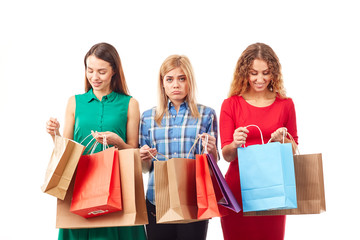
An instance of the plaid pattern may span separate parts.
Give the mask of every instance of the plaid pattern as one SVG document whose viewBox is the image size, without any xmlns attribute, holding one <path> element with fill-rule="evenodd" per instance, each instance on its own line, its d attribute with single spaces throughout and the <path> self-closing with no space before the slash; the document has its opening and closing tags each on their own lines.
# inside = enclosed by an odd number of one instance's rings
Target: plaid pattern
<svg viewBox="0 0 360 240">
<path fill-rule="evenodd" d="M 169 116 L 165 114 L 159 127 L 155 121 L 155 107 L 144 112 L 141 118 L 139 134 L 139 141 L 140 147 L 147 145 L 151 148 L 156 148 L 158 152 L 164 155 L 169 159 L 174 158 L 187 158 L 188 154 L 196 139 L 198 134 L 207 133 L 215 137 L 217 143 L 217 138 L 218 134 L 217 129 L 217 120 L 215 111 L 211 108 L 199 104 L 197 105 L 200 117 L 197 119 L 190 116 L 190 109 L 185 101 L 183 104 L 182 102 L 178 114 L 171 102 L 168 103 Z M 153 204 L 155 204 L 154 185 L 154 172 L 152 167 L 150 172 L 146 197 Z M 200 140 L 192 150 L 188 158 L 195 159 L 195 154 L 201 153 L 202 149 Z M 155 157 L 159 160 L 164 161 L 165 157 L 159 154 Z"/>
</svg>

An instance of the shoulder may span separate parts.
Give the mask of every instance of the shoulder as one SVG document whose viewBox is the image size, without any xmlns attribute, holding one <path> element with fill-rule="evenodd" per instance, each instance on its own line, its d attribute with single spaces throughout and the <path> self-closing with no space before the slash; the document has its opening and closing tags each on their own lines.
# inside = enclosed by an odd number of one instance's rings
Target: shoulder
<svg viewBox="0 0 360 240">
<path fill-rule="evenodd" d="M 240 96 L 232 96 L 228 98 L 223 101 L 221 108 L 223 110 L 229 109 L 230 107 L 230 109 L 234 107 L 235 106 L 241 105 L 240 104 L 242 100 L 243 102 L 243 98 Z"/>
<path fill-rule="evenodd" d="M 293 98 L 287 97 L 288 98 L 283 98 L 277 97 L 277 99 L 278 103 L 279 103 L 285 106 L 290 107 L 294 107 L 294 103 L 292 99 Z"/>
<path fill-rule="evenodd" d="M 68 100 L 66 110 L 69 113 L 75 113 L 76 101 L 75 96 L 71 96 Z"/>
<path fill-rule="evenodd" d="M 197 104 L 197 108 L 199 112 L 202 116 L 216 116 L 216 113 L 214 109 L 210 107 L 200 104 Z"/>
<path fill-rule="evenodd" d="M 149 109 L 144 111 L 142 114 L 142 118 L 145 118 L 154 117 L 156 112 L 156 107 L 153 107 Z"/>
<path fill-rule="evenodd" d="M 134 98 L 130 96 L 128 96 L 129 98 L 129 108 L 139 108 L 139 104 L 137 100 Z"/>
</svg>

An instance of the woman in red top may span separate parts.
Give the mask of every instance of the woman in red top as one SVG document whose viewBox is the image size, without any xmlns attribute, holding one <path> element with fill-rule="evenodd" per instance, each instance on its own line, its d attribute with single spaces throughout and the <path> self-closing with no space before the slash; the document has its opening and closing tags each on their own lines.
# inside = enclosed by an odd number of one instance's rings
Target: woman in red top
<svg viewBox="0 0 360 240">
<path fill-rule="evenodd" d="M 291 99 L 286 97 L 284 88 L 279 60 L 275 53 L 268 45 L 261 43 L 257 43 L 249 46 L 241 55 L 237 63 L 228 98 L 222 103 L 220 118 L 220 132 L 223 158 L 231 163 L 225 177 L 225 178 L 240 204 L 241 202 L 240 181 L 237 154 L 237 148 L 246 143 L 246 146 L 257 144 L 261 144 L 261 137 L 257 128 L 245 128 L 249 125 L 258 125 L 262 131 L 264 138 L 264 142 L 268 142 L 270 138 L 274 141 L 283 142 L 283 131 L 288 131 L 293 137 L 297 143 L 297 136 L 296 117 L 294 105 Z M 231 212 L 226 216 L 221 218 L 224 240 L 237 239 L 269 239 L 273 240 L 284 239 L 285 229 L 285 216 L 266 216 L 244 217 L 242 212 L 238 213 Z M 285 142 L 291 142 L 289 138 L 285 138 Z"/>
</svg>

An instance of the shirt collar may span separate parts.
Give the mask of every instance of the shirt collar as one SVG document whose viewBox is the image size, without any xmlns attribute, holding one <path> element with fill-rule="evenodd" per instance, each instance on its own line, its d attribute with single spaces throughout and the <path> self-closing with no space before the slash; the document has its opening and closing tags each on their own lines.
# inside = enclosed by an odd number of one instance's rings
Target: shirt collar
<svg viewBox="0 0 360 240">
<path fill-rule="evenodd" d="M 90 102 L 94 100 L 100 101 L 99 100 L 95 95 L 93 92 L 93 91 L 92 87 L 86 94 L 87 101 Z M 116 92 L 112 91 L 111 93 L 103 97 L 103 100 L 113 101 L 116 95 Z"/>
<path fill-rule="evenodd" d="M 187 101 L 183 101 L 185 102 L 181 103 L 180 108 L 181 110 L 183 108 L 188 109 L 188 105 Z M 172 102 L 171 103 L 170 99 L 168 99 L 168 109 L 171 110 L 169 109 L 174 108 L 174 106 Z"/>
</svg>

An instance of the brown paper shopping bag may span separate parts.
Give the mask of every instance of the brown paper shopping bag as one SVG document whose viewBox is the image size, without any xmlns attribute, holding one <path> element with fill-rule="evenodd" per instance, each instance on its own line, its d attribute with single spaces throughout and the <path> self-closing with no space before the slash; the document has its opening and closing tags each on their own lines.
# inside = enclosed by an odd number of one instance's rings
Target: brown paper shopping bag
<svg viewBox="0 0 360 240">
<path fill-rule="evenodd" d="M 123 207 L 122 211 L 110 213 L 108 214 L 87 219 L 70 212 L 70 207 L 73 188 L 73 183 L 64 201 L 58 200 L 57 205 L 57 211 L 56 228 L 94 228 L 101 227 L 124 226 L 144 225 L 148 223 L 147 213 L 145 199 L 140 156 L 139 149 L 126 149 L 124 150 L 119 150 L 119 158 L 122 198 Z"/>
<path fill-rule="evenodd" d="M 308 214 L 319 214 L 322 212 L 326 211 L 325 199 L 324 184 L 323 170 L 322 159 L 322 154 L 294 155 L 294 163 L 296 183 L 297 199 L 297 203 L 298 207 L 296 209 L 278 210 L 251 212 L 244 213 L 244 216 L 251 216 L 274 215 L 285 215 Z"/>
<path fill-rule="evenodd" d="M 155 191 L 156 213 L 156 217 L 157 223 L 187 223 L 197 221 L 197 213 L 198 211 L 196 197 L 196 187 L 195 164 L 195 159 L 176 158 L 165 161 L 154 161 Z"/>
<path fill-rule="evenodd" d="M 63 200 L 64 199 L 69 186 L 73 176 L 79 160 L 85 148 L 84 146 L 72 140 L 59 136 L 55 136 L 54 147 L 46 172 L 44 184 L 41 186 L 42 191 Z"/>
</svg>

